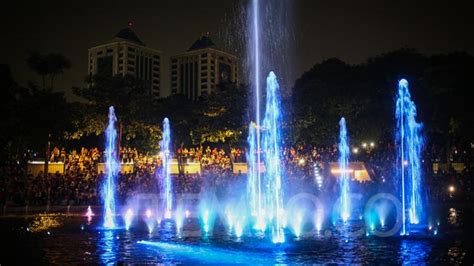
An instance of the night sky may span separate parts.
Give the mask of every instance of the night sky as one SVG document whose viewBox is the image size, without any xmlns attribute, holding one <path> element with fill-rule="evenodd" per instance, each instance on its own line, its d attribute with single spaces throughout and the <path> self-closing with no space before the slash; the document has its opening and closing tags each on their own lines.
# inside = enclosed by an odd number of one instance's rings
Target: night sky
<svg viewBox="0 0 474 266">
<path fill-rule="evenodd" d="M 39 82 L 39 78 L 27 68 L 25 61 L 28 50 L 38 50 L 42 52 L 59 52 L 71 59 L 73 67 L 58 79 L 56 87 L 64 89 L 69 99 L 74 99 L 69 89 L 73 86 L 81 86 L 87 73 L 87 49 L 93 46 L 110 40 L 116 32 L 125 27 L 129 20 L 133 21 L 133 29 L 149 47 L 163 51 L 166 64 L 169 56 L 184 51 L 204 32 L 211 32 L 211 37 L 227 26 L 225 22 L 237 15 L 235 6 L 248 1 L 214 0 L 186 1 L 182 0 L 165 1 L 161 0 L 146 1 L 45 1 L 30 2 L 12 0 L 2 4 L 0 62 L 10 65 L 15 79 L 24 85 L 29 80 Z M 474 18 L 469 0 L 457 1 L 402 0 L 398 1 L 364 1 L 342 0 L 336 1 L 298 0 L 290 0 L 292 4 L 292 15 L 293 25 L 288 26 L 294 30 L 294 42 L 290 45 L 293 58 L 293 81 L 314 64 L 326 58 L 337 57 L 350 63 L 361 63 L 368 57 L 400 48 L 405 46 L 415 48 L 426 54 L 459 51 L 474 53 Z M 163 69 L 168 69 L 168 65 L 163 65 Z M 164 87 L 169 83 L 165 80 Z"/>
</svg>

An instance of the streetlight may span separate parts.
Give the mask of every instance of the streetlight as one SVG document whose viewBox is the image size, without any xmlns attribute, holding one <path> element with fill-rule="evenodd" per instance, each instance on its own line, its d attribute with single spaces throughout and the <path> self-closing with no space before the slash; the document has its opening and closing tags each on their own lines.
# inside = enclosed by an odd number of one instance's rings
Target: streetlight
<svg viewBox="0 0 474 266">
<path fill-rule="evenodd" d="M 356 147 L 352 149 L 352 151 L 355 155 L 356 154 L 359 152 L 359 148 Z"/>
<path fill-rule="evenodd" d="M 363 145 L 362 146 L 364 149 L 367 148 L 367 143 L 365 142 L 361 144 Z"/>
<path fill-rule="evenodd" d="M 455 187 L 452 185 L 450 185 L 448 189 L 450 193 L 454 193 L 455 191 Z"/>
<path fill-rule="evenodd" d="M 375 143 L 374 142 L 370 142 L 370 146 L 372 149 L 375 145 Z"/>
</svg>

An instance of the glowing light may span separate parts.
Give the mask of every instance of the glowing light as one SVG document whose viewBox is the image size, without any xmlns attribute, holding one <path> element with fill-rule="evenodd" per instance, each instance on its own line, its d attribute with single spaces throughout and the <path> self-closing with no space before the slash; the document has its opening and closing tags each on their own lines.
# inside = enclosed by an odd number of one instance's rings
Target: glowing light
<svg viewBox="0 0 474 266">
<path fill-rule="evenodd" d="M 171 210 L 166 210 L 165 213 L 164 218 L 167 219 L 171 219 L 172 215 Z"/>
<path fill-rule="evenodd" d="M 96 216 L 95 215 L 93 211 L 92 212 L 91 206 L 88 206 L 85 216 L 88 217 Z"/>
<path fill-rule="evenodd" d="M 171 219 L 171 211 L 173 207 L 173 196 L 172 191 L 173 189 L 171 175 L 170 176 L 171 170 L 170 162 L 171 160 L 171 154 L 170 149 L 171 137 L 169 119 L 164 117 L 163 124 L 163 128 L 162 139 L 160 142 L 160 146 L 162 157 L 161 179 L 160 186 L 162 195 L 165 195 L 165 219 Z"/>
<path fill-rule="evenodd" d="M 230 232 L 231 231 L 233 227 L 234 222 L 234 218 L 231 212 L 229 211 L 227 211 L 226 214 L 227 221 Z"/>
<path fill-rule="evenodd" d="M 152 217 L 153 213 L 150 209 L 147 209 L 145 213 L 146 218 L 149 219 Z"/>
<path fill-rule="evenodd" d="M 87 210 L 85 214 L 86 218 L 87 216 L 87 220 L 88 224 L 90 224 L 92 220 L 92 217 L 95 216 L 94 212 L 92 211 L 91 206 L 88 206 Z"/>
<path fill-rule="evenodd" d="M 313 166 L 313 172 L 315 179 L 316 185 L 317 183 L 318 188 L 322 188 L 323 182 L 323 178 L 320 173 L 319 168 L 317 163 L 314 163 Z"/>
<path fill-rule="evenodd" d="M 451 191 L 451 193 L 455 192 L 455 187 L 452 185 L 450 185 L 448 189 L 450 193 Z"/>
<path fill-rule="evenodd" d="M 359 153 L 359 148 L 353 148 L 352 151 L 352 153 L 357 154 Z"/>
<path fill-rule="evenodd" d="M 136 242 L 141 245 L 145 245 L 162 250 L 166 252 L 170 252 L 174 255 L 197 261 L 200 264 L 215 264 L 219 265 L 226 264 L 243 264 L 266 265 L 274 263 L 274 259 L 267 256 L 263 256 L 259 253 L 248 251 L 243 252 L 234 250 L 214 247 L 210 247 L 187 244 L 178 244 L 161 242 L 141 241 Z"/>
<path fill-rule="evenodd" d="M 370 146 L 371 148 L 375 147 L 375 143 L 374 142 L 370 142 Z"/>
<path fill-rule="evenodd" d="M 367 143 L 363 142 L 365 143 L 362 143 L 362 147 L 365 148 L 367 148 L 368 144 L 367 146 Z"/>
<path fill-rule="evenodd" d="M 242 236 L 243 232 L 243 228 L 241 223 L 239 222 L 237 222 L 235 226 L 235 233 L 236 237 L 240 238 Z"/>
<path fill-rule="evenodd" d="M 152 219 L 153 215 L 153 211 L 151 209 L 147 209 L 145 212 L 145 222 L 148 228 L 149 233 L 151 234 L 153 231 L 155 226 L 154 219 Z"/>
<path fill-rule="evenodd" d="M 203 226 L 204 232 L 207 233 L 209 232 L 209 211 L 207 210 L 205 210 L 202 216 Z"/>
<path fill-rule="evenodd" d="M 350 191 L 349 184 L 349 176 L 347 172 L 348 168 L 349 158 L 349 149 L 346 122 L 343 116 L 339 123 L 340 127 L 339 150 L 339 160 L 340 180 L 339 178 L 340 186 L 340 192 L 341 202 L 340 213 L 341 219 L 345 222 L 349 220 L 350 214 L 350 200 L 349 195 Z"/>
<path fill-rule="evenodd" d="M 116 118 L 113 105 L 109 109 L 109 116 L 108 114 L 109 122 L 106 131 L 106 179 L 104 185 L 103 183 L 102 192 L 104 203 L 104 227 L 110 229 L 116 228 L 115 215 L 115 180 L 120 168 L 120 165 L 118 161 L 118 155 L 116 150 L 117 146 L 116 140 L 117 134 L 115 127 Z"/>
<path fill-rule="evenodd" d="M 257 212 L 255 229 L 263 231 L 268 227 L 272 236 L 272 240 L 278 243 L 284 242 L 283 230 L 284 226 L 283 216 L 278 214 L 283 205 L 283 192 L 281 171 L 281 138 L 280 134 L 281 118 L 280 108 L 279 87 L 276 76 L 273 72 L 270 72 L 267 78 L 267 86 L 265 116 L 263 120 L 261 128 L 258 125 L 258 120 L 256 126 L 251 125 L 249 135 L 249 170 L 247 189 L 250 200 L 250 205 L 251 213 Z M 260 153 L 263 155 L 265 170 L 263 178 L 260 175 L 260 168 L 259 159 Z M 262 144 L 262 150 L 259 150 L 260 130 L 262 130 L 261 138 Z M 258 154 L 255 162 L 254 154 Z M 267 211 L 267 216 L 263 211 Z M 262 194 L 262 187 L 264 190 Z"/>
<path fill-rule="evenodd" d="M 132 209 L 127 209 L 127 210 L 124 216 L 125 228 L 127 230 L 129 230 L 130 227 L 134 216 L 134 213 Z"/>
<path fill-rule="evenodd" d="M 185 217 L 188 218 L 190 217 L 191 213 L 189 210 L 186 210 L 185 213 Z"/>
<path fill-rule="evenodd" d="M 319 232 L 321 231 L 324 217 L 324 211 L 320 206 L 316 211 L 315 215 L 315 219 L 314 223 L 317 231 Z"/>
<path fill-rule="evenodd" d="M 31 224 L 28 226 L 27 231 L 30 231 L 34 233 L 37 232 L 42 232 L 52 229 L 57 228 L 63 225 L 64 221 L 63 217 L 59 215 L 55 214 L 42 214 L 35 216 L 35 217 Z M 49 230 L 48 232 L 50 235 Z"/>
<path fill-rule="evenodd" d="M 181 209 L 179 209 L 175 211 L 175 224 L 178 235 L 180 233 L 183 226 L 184 221 L 183 214 L 183 213 Z"/>
<path fill-rule="evenodd" d="M 300 158 L 298 161 L 299 166 L 300 165 L 304 165 L 305 163 L 305 159 L 304 158 Z"/>
<path fill-rule="evenodd" d="M 422 186 L 421 165 L 421 152 L 424 141 L 421 134 L 422 124 L 416 121 L 416 117 L 417 113 L 415 103 L 411 100 L 411 96 L 408 87 L 408 81 L 402 78 L 399 82 L 396 106 L 397 132 L 395 142 L 398 148 L 397 153 L 397 161 L 400 166 L 398 169 L 398 175 L 401 181 L 402 215 L 402 234 L 408 236 L 406 222 L 407 222 L 406 213 L 408 208 L 408 222 L 411 224 L 418 224 L 423 214 Z"/>
<path fill-rule="evenodd" d="M 298 212 L 295 217 L 293 227 L 294 233 L 296 237 L 300 237 L 301 233 L 303 218 L 303 212 Z"/>
</svg>

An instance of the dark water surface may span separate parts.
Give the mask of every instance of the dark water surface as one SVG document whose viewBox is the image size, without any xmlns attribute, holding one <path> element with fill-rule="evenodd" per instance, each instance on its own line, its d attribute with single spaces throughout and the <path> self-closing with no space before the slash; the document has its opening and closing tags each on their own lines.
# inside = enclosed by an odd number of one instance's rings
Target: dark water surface
<svg viewBox="0 0 474 266">
<path fill-rule="evenodd" d="M 325 229 L 318 235 L 304 236 L 300 240 L 288 235 L 286 244 L 275 246 L 269 240 L 257 237 L 244 237 L 240 239 L 227 235 L 223 229 L 218 227 L 212 236 L 202 237 L 178 237 L 163 230 L 149 235 L 144 224 L 128 231 L 124 230 L 106 231 L 97 229 L 101 218 L 96 216 L 89 224 L 86 217 L 49 216 L 22 218 L 0 218 L 0 227 L 2 247 L 0 254 L 0 265 L 17 264 L 29 265 L 36 264 L 62 264 L 147 263 L 161 263 L 262 264 L 323 263 L 404 264 L 473 264 L 472 245 L 474 238 L 472 228 L 472 207 L 444 207 L 438 235 L 413 235 L 403 238 L 398 236 L 386 237 L 368 236 L 364 235 L 348 237 L 333 228 Z M 148 241 L 152 244 L 137 243 L 138 241 Z"/>
</svg>

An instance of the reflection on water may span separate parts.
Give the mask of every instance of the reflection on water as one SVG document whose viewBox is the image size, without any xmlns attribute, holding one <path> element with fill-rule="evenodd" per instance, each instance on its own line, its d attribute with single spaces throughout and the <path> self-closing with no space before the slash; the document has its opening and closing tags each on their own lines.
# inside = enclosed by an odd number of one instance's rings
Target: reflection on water
<svg viewBox="0 0 474 266">
<path fill-rule="evenodd" d="M 27 230 L 33 232 L 41 232 L 51 230 L 51 229 L 60 227 L 63 224 L 64 216 L 60 214 L 38 214 L 40 215 L 35 215 L 35 216 L 29 226 L 28 226 Z"/>
<path fill-rule="evenodd" d="M 444 210 L 446 225 L 438 236 L 380 237 L 355 232 L 365 228 L 363 223 L 353 226 L 325 228 L 320 234 L 304 235 L 297 239 L 288 234 L 286 244 L 274 246 L 269 239 L 251 237 L 244 234 L 240 239 L 229 237 L 227 231 L 215 232 L 204 240 L 199 237 L 185 237 L 177 238 L 166 231 L 166 226 L 150 235 L 145 224 L 138 225 L 132 230 L 101 231 L 97 229 L 100 218 L 88 226 L 86 217 L 76 218 L 68 218 L 60 216 L 36 216 L 32 220 L 16 219 L 0 219 L 0 228 L 4 243 L 11 241 L 17 244 L 6 249 L 2 254 L 14 253 L 26 263 L 39 262 L 59 264 L 80 264 L 99 263 L 103 264 L 128 263 L 136 264 L 151 263 L 179 263 L 188 264 L 205 262 L 204 258 L 209 250 L 214 254 L 213 261 L 219 263 L 219 256 L 225 256 L 225 260 L 230 263 L 234 257 L 249 263 L 256 262 L 289 264 L 293 263 L 380 264 L 417 264 L 422 263 L 461 264 L 469 261 L 468 229 L 458 227 L 464 214 L 460 208 L 448 208 Z M 142 240 L 164 244 L 154 245 L 144 245 L 136 242 Z M 29 256 L 24 256 L 24 249 L 28 249 Z M 171 245 L 173 249 L 166 248 L 166 243 Z M 38 231 L 31 228 L 43 228 Z"/>
<path fill-rule="evenodd" d="M 115 240 L 119 241 L 120 239 L 121 238 L 115 239 L 114 232 L 115 231 L 109 230 L 105 231 L 99 232 L 101 236 L 99 239 L 98 244 L 100 256 L 100 259 L 101 263 L 106 264 L 110 264 L 116 262 L 117 260 L 116 255 L 117 257 L 118 251 L 119 250 L 116 250 Z"/>
<path fill-rule="evenodd" d="M 422 263 L 427 260 L 428 256 L 431 252 L 431 244 L 427 241 L 415 239 L 402 239 L 400 246 L 400 250 L 399 254 L 400 260 L 403 264 L 410 264 Z"/>
</svg>

